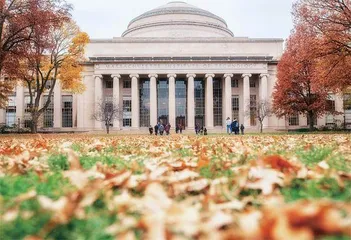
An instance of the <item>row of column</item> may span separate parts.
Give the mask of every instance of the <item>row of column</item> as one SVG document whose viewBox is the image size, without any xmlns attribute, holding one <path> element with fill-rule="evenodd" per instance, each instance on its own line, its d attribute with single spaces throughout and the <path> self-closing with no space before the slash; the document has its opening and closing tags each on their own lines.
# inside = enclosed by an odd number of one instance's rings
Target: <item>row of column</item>
<svg viewBox="0 0 351 240">
<path fill-rule="evenodd" d="M 206 74 L 205 107 L 206 127 L 211 130 L 214 126 L 213 121 L 213 80 L 216 74 Z M 139 128 L 139 114 L 140 110 L 139 101 L 139 74 L 130 74 L 131 82 L 132 114 L 132 128 L 137 129 Z M 191 73 L 186 75 L 188 81 L 187 102 L 187 113 L 188 129 L 194 129 L 195 125 L 195 108 L 194 83 L 196 75 Z M 150 80 L 150 125 L 153 126 L 158 122 L 157 115 L 157 74 L 149 74 L 148 76 Z M 176 123 L 176 107 L 175 86 L 176 74 L 172 73 L 167 75 L 169 82 L 169 123 L 174 127 Z M 232 117 L 232 90 L 231 81 L 234 75 L 230 73 L 224 75 L 225 86 L 224 95 L 224 118 Z M 246 113 L 250 111 L 248 102 L 250 98 L 250 80 L 251 74 L 243 74 L 243 88 L 244 112 Z M 261 100 L 268 100 L 268 74 L 261 74 L 260 76 L 259 95 Z M 103 96 L 103 80 L 102 75 L 95 75 L 95 103 L 99 102 Z M 120 92 L 120 82 L 121 76 L 118 74 L 112 75 L 113 81 L 113 98 L 119 100 L 120 107 L 122 108 L 122 102 L 118 99 L 121 99 Z M 250 126 L 250 116 L 245 113 L 244 122 L 244 126 Z M 117 118 L 114 123 L 114 127 L 118 129 L 122 127 L 120 122 Z M 95 129 L 101 129 L 101 122 L 95 120 Z M 266 117 L 263 126 L 268 126 L 268 120 Z"/>
</svg>

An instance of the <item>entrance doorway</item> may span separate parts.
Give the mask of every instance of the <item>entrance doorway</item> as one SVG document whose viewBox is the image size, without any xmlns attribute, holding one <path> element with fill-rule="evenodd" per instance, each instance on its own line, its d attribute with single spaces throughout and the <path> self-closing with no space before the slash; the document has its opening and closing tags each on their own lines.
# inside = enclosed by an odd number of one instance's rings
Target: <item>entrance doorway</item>
<svg viewBox="0 0 351 240">
<path fill-rule="evenodd" d="M 161 124 L 167 124 L 168 122 L 168 116 L 160 116 L 159 119 L 158 119 Z"/>
<path fill-rule="evenodd" d="M 204 127 L 204 122 L 205 124 L 204 120 L 204 117 L 202 116 L 196 116 L 195 119 L 195 126 L 198 124 L 200 128 L 203 127 Z"/>
<path fill-rule="evenodd" d="M 180 126 L 179 125 L 182 127 L 182 130 L 185 130 L 186 122 L 185 117 L 177 117 L 176 120 L 176 126 Z"/>
</svg>

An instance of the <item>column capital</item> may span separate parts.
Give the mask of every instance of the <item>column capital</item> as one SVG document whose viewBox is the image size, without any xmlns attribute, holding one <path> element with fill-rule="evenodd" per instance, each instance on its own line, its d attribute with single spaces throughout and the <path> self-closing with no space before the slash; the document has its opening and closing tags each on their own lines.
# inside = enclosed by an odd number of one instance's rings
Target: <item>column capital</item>
<svg viewBox="0 0 351 240">
<path fill-rule="evenodd" d="M 262 74 L 260 74 L 260 78 L 267 77 L 268 79 L 269 75 L 270 74 L 264 73 Z"/>
<path fill-rule="evenodd" d="M 128 77 L 133 78 L 139 78 L 139 74 L 130 74 L 130 76 Z"/>
<path fill-rule="evenodd" d="M 242 74 L 242 78 L 249 77 L 249 78 L 252 77 L 252 74 L 248 73 L 244 73 L 246 74 Z"/>
<path fill-rule="evenodd" d="M 186 77 L 189 78 L 195 78 L 196 76 L 196 74 L 190 73 L 191 74 L 187 74 Z"/>
<path fill-rule="evenodd" d="M 151 78 L 153 77 L 158 78 L 158 74 L 149 74 L 148 77 Z"/>
<path fill-rule="evenodd" d="M 104 77 L 100 74 L 101 75 L 96 74 L 98 75 L 93 75 L 94 79 L 98 78 L 102 79 Z"/>
<path fill-rule="evenodd" d="M 206 73 L 205 78 L 210 78 L 208 77 L 214 78 L 215 76 L 215 74 L 214 74 L 210 73 L 212 74 L 207 74 Z"/>
<path fill-rule="evenodd" d="M 168 73 L 167 78 L 173 78 L 171 77 L 176 78 L 177 75 L 173 73 L 170 74 L 169 75 Z"/>
<path fill-rule="evenodd" d="M 116 78 L 120 79 L 121 77 L 121 75 L 119 74 L 114 74 L 110 76 L 114 79 L 115 78 Z"/>
<path fill-rule="evenodd" d="M 234 74 L 229 73 L 225 73 L 227 74 L 224 74 L 224 78 L 228 78 L 227 77 L 233 78 Z"/>
</svg>

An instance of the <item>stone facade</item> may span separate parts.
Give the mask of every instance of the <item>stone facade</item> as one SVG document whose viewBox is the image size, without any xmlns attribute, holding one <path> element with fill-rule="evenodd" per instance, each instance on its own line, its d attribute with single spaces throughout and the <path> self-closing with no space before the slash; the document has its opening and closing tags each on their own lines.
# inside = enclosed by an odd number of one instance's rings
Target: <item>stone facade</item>
<svg viewBox="0 0 351 240">
<path fill-rule="evenodd" d="M 74 95 L 62 91 L 58 84 L 54 91 L 52 112 L 46 113 L 42 127 L 57 130 L 92 131 L 103 130 L 104 124 L 92 119 L 96 103 L 106 98 L 113 98 L 123 112 L 120 118 L 114 121 L 112 130 L 137 130 L 153 126 L 159 121 L 168 122 L 173 126 L 179 125 L 191 131 L 197 123 L 211 131 L 224 131 L 226 117 L 237 118 L 248 130 L 257 131 L 259 123 L 245 113 L 251 110 L 247 102 L 251 99 L 266 99 L 270 101 L 276 81 L 277 64 L 283 52 L 283 39 L 257 39 L 234 36 L 223 19 L 209 12 L 182 2 L 172 2 L 148 12 L 132 20 L 127 29 L 120 38 L 91 40 L 86 49 L 86 60 L 82 77 L 87 90 L 82 94 Z M 0 122 L 10 123 L 19 121 L 21 125 L 25 124 L 26 90 L 21 87 L 17 87 L 15 96 L 11 98 L 16 106 L 14 120 L 9 120 L 14 114 L 9 114 L 9 110 L 0 110 Z M 273 115 L 263 121 L 264 128 L 271 130 L 306 127 L 308 122 L 304 116 L 296 116 L 280 120 Z M 336 120 L 342 121 L 343 116 L 326 116 L 318 119 L 317 125 L 329 125 Z M 335 96 L 335 110 L 343 111 L 342 96 Z"/>
</svg>

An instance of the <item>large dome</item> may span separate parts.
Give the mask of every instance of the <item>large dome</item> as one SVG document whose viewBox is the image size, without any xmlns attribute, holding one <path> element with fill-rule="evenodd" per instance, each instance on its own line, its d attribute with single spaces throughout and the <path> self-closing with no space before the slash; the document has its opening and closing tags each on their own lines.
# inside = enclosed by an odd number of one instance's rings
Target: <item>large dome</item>
<svg viewBox="0 0 351 240">
<path fill-rule="evenodd" d="M 128 28 L 122 35 L 122 37 L 173 37 L 177 38 L 186 37 L 233 37 L 233 33 L 229 30 L 225 21 L 221 18 L 207 11 L 180 1 L 174 1 L 167 4 L 147 12 L 135 18 L 129 23 Z"/>
</svg>

